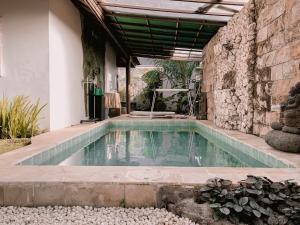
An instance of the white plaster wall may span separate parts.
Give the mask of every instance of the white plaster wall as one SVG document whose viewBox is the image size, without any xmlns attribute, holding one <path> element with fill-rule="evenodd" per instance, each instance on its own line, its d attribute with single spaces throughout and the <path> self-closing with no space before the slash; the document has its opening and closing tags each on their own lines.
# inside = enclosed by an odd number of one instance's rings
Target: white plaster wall
<svg viewBox="0 0 300 225">
<path fill-rule="evenodd" d="M 114 49 L 112 45 L 107 41 L 106 43 L 105 58 L 105 91 L 107 92 L 111 91 L 116 90 L 116 86 L 118 70 L 116 63 L 116 54 Z"/>
<path fill-rule="evenodd" d="M 49 128 L 49 64 L 48 25 L 48 0 L 28 0 L 24 1 L 18 0 L 0 0 L 0 14 L 2 26 L 2 42 L 3 46 L 2 53 L 2 59 L 3 73 L 4 77 L 0 77 L 0 96 L 6 96 L 11 98 L 17 95 L 24 95 L 28 96 L 34 101 L 40 98 L 41 104 L 48 104 L 42 112 L 40 123 L 41 128 Z"/>
<path fill-rule="evenodd" d="M 83 53 L 81 39 L 81 23 L 79 11 L 75 7 L 70 0 L 49 0 L 50 11 L 49 14 L 49 35 L 50 57 L 50 129 L 53 130 L 78 124 L 82 118 L 83 120 L 85 115 L 84 110 L 84 92 L 82 83 L 83 75 Z"/>
</svg>

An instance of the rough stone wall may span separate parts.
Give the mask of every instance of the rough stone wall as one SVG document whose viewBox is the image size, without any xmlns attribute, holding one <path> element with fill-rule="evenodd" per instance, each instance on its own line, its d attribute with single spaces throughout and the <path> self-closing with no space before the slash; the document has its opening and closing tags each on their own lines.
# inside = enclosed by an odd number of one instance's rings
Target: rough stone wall
<svg viewBox="0 0 300 225">
<path fill-rule="evenodd" d="M 257 59 L 255 73 L 254 110 L 254 125 L 253 133 L 261 136 L 267 133 L 270 129 L 270 122 L 278 121 L 280 110 L 279 104 L 286 100 L 290 88 L 300 81 L 300 0 L 255 0 L 257 19 Z"/>
<path fill-rule="evenodd" d="M 232 18 L 226 26 L 220 29 L 218 33 L 205 48 L 204 65 L 204 92 L 208 92 L 208 119 L 213 120 L 217 126 L 228 129 L 240 130 L 247 133 L 252 133 L 253 117 L 253 103 L 252 99 L 253 93 L 253 84 L 254 78 L 253 74 L 255 61 L 255 31 L 256 27 L 255 20 L 255 9 L 254 4 L 250 1 L 241 11 Z"/>
<path fill-rule="evenodd" d="M 204 69 L 203 92 L 207 92 L 208 110 L 208 119 L 213 120 L 216 125 L 223 128 L 237 130 L 262 136 L 270 129 L 270 123 L 279 119 L 279 104 L 287 98 L 290 87 L 300 80 L 300 0 L 251 0 L 241 11 L 230 20 L 227 26 L 221 28 L 214 38 L 208 43 L 204 50 L 204 59 L 203 63 Z"/>
<path fill-rule="evenodd" d="M 215 35 L 206 46 L 206 47 L 203 52 L 204 53 L 203 60 L 203 66 L 204 64 L 203 71 L 203 75 L 201 91 L 205 93 L 207 93 L 207 119 L 213 121 L 214 119 L 215 106 L 214 99 L 214 86 L 215 76 L 214 78 L 215 72 L 215 68 L 214 61 L 215 55 L 213 49 L 216 44 L 218 40 L 218 35 Z"/>
</svg>

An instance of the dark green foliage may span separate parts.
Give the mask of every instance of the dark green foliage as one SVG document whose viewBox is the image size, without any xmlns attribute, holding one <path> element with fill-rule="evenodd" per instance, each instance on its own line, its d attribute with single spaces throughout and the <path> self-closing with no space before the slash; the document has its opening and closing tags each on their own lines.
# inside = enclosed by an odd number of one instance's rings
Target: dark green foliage
<svg viewBox="0 0 300 225">
<path fill-rule="evenodd" d="M 144 110 L 150 110 L 151 105 L 154 92 L 153 93 L 153 89 L 158 88 L 162 85 L 162 81 L 161 74 L 158 70 L 152 70 L 142 75 L 142 79 L 146 84 L 147 85 L 143 90 L 139 97 L 140 101 L 144 102 L 145 108 L 142 109 Z M 165 102 L 168 98 L 163 98 L 161 94 L 159 95 L 158 95 L 155 102 L 154 111 L 163 111 L 167 108 Z"/>
<path fill-rule="evenodd" d="M 147 88 L 151 89 L 160 87 L 162 85 L 162 81 L 160 72 L 157 70 L 152 70 L 146 73 L 142 76 L 142 79 L 147 85 L 146 89 Z"/>
<path fill-rule="evenodd" d="M 96 78 L 100 87 L 104 88 L 104 75 L 105 53 L 105 41 L 106 43 L 105 33 L 99 25 L 99 23 L 87 13 L 83 10 L 81 10 L 82 34 L 81 41 L 82 39 L 83 53 L 83 70 L 84 74 L 83 81 L 86 81 L 87 77 L 92 80 Z M 86 98 L 84 98 L 85 104 L 85 109 L 87 113 L 87 105 Z M 84 90 L 85 94 L 87 90 L 85 85 Z"/>
<path fill-rule="evenodd" d="M 153 94 L 153 89 L 161 87 L 163 83 L 163 80 L 170 84 L 171 88 L 189 88 L 189 81 L 192 75 L 193 70 L 197 67 L 198 63 L 196 62 L 177 61 L 171 60 L 155 60 L 155 64 L 158 69 L 150 71 L 143 75 L 142 79 L 147 85 L 142 92 L 139 97 L 139 101 L 141 101 L 146 107 L 141 110 L 150 110 Z M 169 97 L 165 98 L 161 94 L 157 97 L 156 102 L 154 109 L 156 111 L 163 111 L 167 108 L 165 102 L 169 101 L 173 104 L 176 104 L 177 108 L 176 113 L 186 113 L 188 110 L 188 99 L 186 93 L 179 92 L 174 94 Z"/>
<path fill-rule="evenodd" d="M 198 62 L 180 61 L 172 60 L 155 60 L 155 65 L 159 68 L 161 68 L 161 72 L 162 76 L 165 79 L 171 84 L 171 88 L 189 88 L 189 82 L 192 75 L 193 71 L 199 64 Z M 176 113 L 184 113 L 188 112 L 188 99 L 186 93 L 176 93 L 170 97 L 172 97 L 172 103 L 177 105 L 176 109 L 177 107 Z"/>
<path fill-rule="evenodd" d="M 96 76 L 99 82 L 103 85 L 104 77 L 104 71 L 105 49 L 105 33 L 94 18 L 92 18 L 87 14 L 83 12 L 82 17 L 82 40 L 84 60 L 83 62 L 84 78 L 89 77 L 93 80 Z"/>
<path fill-rule="evenodd" d="M 246 180 L 241 181 L 238 186 L 234 186 L 231 181 L 218 178 L 210 179 L 204 187 L 198 188 L 195 189 L 195 201 L 198 203 L 209 202 L 211 208 L 213 208 L 218 216 L 222 217 L 226 217 L 233 223 L 243 222 L 248 224 L 261 225 L 300 225 L 300 186 L 296 183 L 289 180 L 281 182 L 274 182 L 265 177 L 257 177 L 248 175 Z"/>
<path fill-rule="evenodd" d="M 195 62 L 182 61 L 168 60 L 155 60 L 155 64 L 158 68 L 162 68 L 161 72 L 164 78 L 168 80 L 171 84 L 172 89 L 173 88 L 188 88 L 189 80 L 191 78 L 194 68 L 196 68 L 199 63 Z"/>
</svg>

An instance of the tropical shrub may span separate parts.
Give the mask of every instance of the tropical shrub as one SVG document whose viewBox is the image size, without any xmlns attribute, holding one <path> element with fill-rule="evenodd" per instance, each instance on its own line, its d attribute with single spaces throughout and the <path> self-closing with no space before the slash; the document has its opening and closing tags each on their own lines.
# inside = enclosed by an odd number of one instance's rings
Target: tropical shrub
<svg viewBox="0 0 300 225">
<path fill-rule="evenodd" d="M 155 60 L 155 65 L 159 68 L 161 68 L 161 75 L 166 81 L 170 83 L 171 88 L 189 88 L 189 85 L 190 81 L 193 71 L 199 64 L 198 62 L 188 61 L 165 60 Z M 186 93 L 180 92 L 179 93 L 175 93 L 171 95 L 172 99 L 172 103 L 177 105 L 176 106 L 177 110 L 175 111 L 178 113 L 187 113 L 188 111 L 188 101 Z"/>
<path fill-rule="evenodd" d="M 160 68 L 162 76 L 171 84 L 171 88 L 188 88 L 189 84 L 189 81 L 192 75 L 193 71 L 199 64 L 198 62 L 181 61 L 171 60 L 155 60 L 155 65 L 159 68 Z"/>
<path fill-rule="evenodd" d="M 265 177 L 248 176 L 246 180 L 241 181 L 239 186 L 234 186 L 231 181 L 218 178 L 208 180 L 207 184 L 204 187 L 195 189 L 195 201 L 198 203 L 209 202 L 211 208 L 213 208 L 217 216 L 226 217 L 232 222 L 235 223 L 244 222 L 248 224 L 262 225 L 266 224 L 271 225 L 296 225 L 300 224 L 300 186 L 290 180 L 279 182 L 274 182 Z"/>
<path fill-rule="evenodd" d="M 172 88 L 189 88 L 190 80 L 194 69 L 198 66 L 198 62 L 192 62 L 169 60 L 155 60 L 155 64 L 157 68 L 146 73 L 142 77 L 142 79 L 147 85 L 143 90 L 141 94 L 137 97 L 137 101 L 141 104 L 145 106 L 141 110 L 149 110 L 152 101 L 153 93 L 152 89 L 156 88 L 161 87 L 164 80 Z M 188 101 L 186 93 L 178 92 L 180 93 L 175 93 L 168 97 L 165 97 L 161 94 L 157 97 L 156 102 L 154 109 L 160 111 L 164 111 L 166 108 L 166 102 L 176 105 L 176 113 L 184 113 L 188 112 Z"/>
<path fill-rule="evenodd" d="M 28 97 L 22 96 L 17 96 L 10 101 L 8 98 L 3 98 L 0 102 L 0 139 L 9 138 L 29 138 L 35 135 L 39 132 L 38 121 L 40 113 L 45 106 L 40 106 L 39 100 L 35 103 L 31 103 Z"/>
<path fill-rule="evenodd" d="M 139 96 L 137 96 L 138 103 L 143 107 L 140 109 L 145 110 L 150 110 L 153 96 L 154 94 L 153 89 L 158 88 L 162 85 L 162 81 L 161 74 L 159 70 L 151 70 L 146 73 L 142 76 L 142 80 L 145 82 L 146 86 L 143 90 Z M 159 94 L 156 99 L 154 109 L 156 111 L 164 111 L 166 108 L 166 104 L 164 103 L 167 99 L 163 98 L 161 94 Z"/>
</svg>

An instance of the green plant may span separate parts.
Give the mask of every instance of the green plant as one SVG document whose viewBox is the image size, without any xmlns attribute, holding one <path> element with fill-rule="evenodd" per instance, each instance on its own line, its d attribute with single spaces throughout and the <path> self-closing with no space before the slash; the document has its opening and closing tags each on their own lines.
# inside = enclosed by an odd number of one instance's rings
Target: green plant
<svg viewBox="0 0 300 225">
<path fill-rule="evenodd" d="M 20 96 L 16 96 L 11 102 L 6 98 L 0 99 L 0 138 L 26 138 L 31 137 L 37 134 L 39 130 L 38 126 L 38 122 L 40 111 L 46 106 L 40 106 L 39 99 L 35 104 L 31 103 L 28 97 Z"/>
<path fill-rule="evenodd" d="M 153 88 L 157 88 L 162 85 L 162 81 L 161 74 L 159 70 L 152 70 L 150 71 L 149 71 L 142 76 L 142 80 L 146 83 L 148 88 L 153 89 Z"/>
<path fill-rule="evenodd" d="M 8 109 L 9 103 L 8 99 L 4 98 L 0 101 L 0 138 L 3 138 L 8 132 L 8 123 L 9 113 Z"/>
<path fill-rule="evenodd" d="M 142 76 L 142 80 L 146 83 L 146 87 L 143 89 L 141 93 L 137 98 L 140 103 L 140 105 L 143 105 L 142 110 L 150 110 L 151 105 L 154 92 L 153 93 L 153 89 L 160 87 L 162 85 L 162 81 L 160 72 L 157 70 L 151 70 L 146 73 Z M 164 99 L 159 95 L 157 97 L 154 109 L 157 110 L 161 111 L 165 110 L 166 106 L 164 102 Z"/>
<path fill-rule="evenodd" d="M 194 69 L 197 67 L 198 63 L 196 62 L 192 62 L 169 60 L 155 60 L 155 64 L 157 68 L 146 73 L 142 77 L 142 79 L 147 85 L 137 99 L 144 106 L 141 110 L 150 110 L 150 106 L 152 101 L 153 93 L 152 89 L 157 88 L 162 86 L 164 80 L 165 82 L 170 84 L 171 88 L 188 88 L 191 77 Z M 186 93 L 179 92 L 181 93 L 176 93 L 166 98 L 161 95 L 163 94 L 158 95 L 154 109 L 154 110 L 163 111 L 167 108 L 166 102 L 170 100 L 172 104 L 176 104 L 177 108 L 176 113 L 184 113 L 188 112 L 188 99 Z"/>
<path fill-rule="evenodd" d="M 198 62 L 181 61 L 171 60 L 155 60 L 155 64 L 160 70 L 161 75 L 166 81 L 170 83 L 172 89 L 173 88 L 189 88 L 189 83 L 194 69 L 198 66 Z M 188 102 L 186 93 L 176 93 L 175 94 L 171 96 L 173 100 L 172 104 L 176 104 L 177 108 L 176 112 L 179 113 L 184 113 L 188 112 Z"/>
<path fill-rule="evenodd" d="M 241 181 L 239 186 L 233 186 L 231 181 L 218 178 L 210 179 L 204 187 L 195 189 L 195 201 L 199 203 L 205 202 L 209 202 L 211 208 L 213 208 L 217 216 L 226 217 L 232 222 L 237 223 L 241 221 L 250 224 L 254 224 L 261 225 L 265 224 L 272 225 L 295 225 L 300 224 L 300 186 L 290 180 L 288 180 L 281 182 L 274 182 L 265 177 L 258 177 L 249 175 L 246 180 Z"/>
<path fill-rule="evenodd" d="M 105 53 L 105 48 L 106 38 L 105 33 L 99 25 L 98 21 L 88 13 L 84 10 L 80 10 L 81 14 L 82 31 L 82 35 L 81 39 L 82 41 L 83 55 L 83 81 L 85 82 L 87 79 L 92 80 L 97 80 L 99 86 L 103 88 L 104 80 L 104 75 Z M 84 100 L 85 104 L 85 110 L 87 114 L 88 108 L 87 98 L 85 96 Z M 84 93 L 88 92 L 87 85 L 84 85 Z"/>
<path fill-rule="evenodd" d="M 189 84 L 189 79 L 191 78 L 193 71 L 198 65 L 200 63 L 194 62 L 185 61 L 167 60 L 155 60 L 155 65 L 160 69 L 161 67 L 160 72 L 164 78 L 168 80 L 170 83 L 172 88 L 187 88 Z"/>
</svg>

